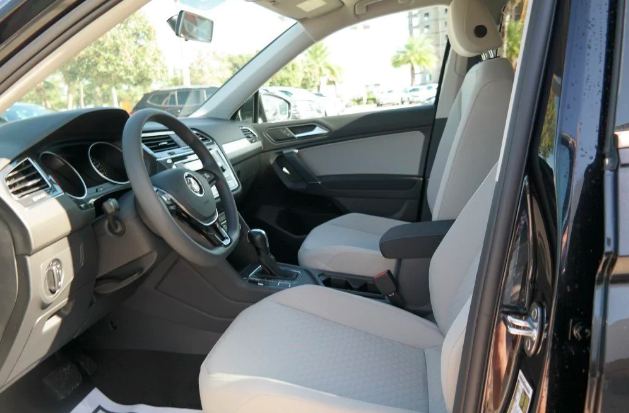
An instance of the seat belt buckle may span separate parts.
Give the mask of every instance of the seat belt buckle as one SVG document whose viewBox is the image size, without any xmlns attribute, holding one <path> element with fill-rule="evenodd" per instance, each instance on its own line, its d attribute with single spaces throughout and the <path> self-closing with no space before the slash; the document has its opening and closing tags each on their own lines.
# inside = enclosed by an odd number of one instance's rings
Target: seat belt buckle
<svg viewBox="0 0 629 413">
<path fill-rule="evenodd" d="M 386 270 L 376 275 L 373 279 L 373 281 L 378 291 L 390 301 L 392 305 L 402 308 L 404 304 L 403 300 L 397 290 L 397 284 L 395 279 L 393 275 L 390 270 Z"/>
</svg>

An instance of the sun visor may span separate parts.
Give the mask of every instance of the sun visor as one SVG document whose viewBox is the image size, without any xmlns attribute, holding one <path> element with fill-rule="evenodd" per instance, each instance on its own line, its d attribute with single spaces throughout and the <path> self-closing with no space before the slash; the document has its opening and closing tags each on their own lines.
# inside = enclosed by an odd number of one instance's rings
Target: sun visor
<svg viewBox="0 0 629 413">
<path fill-rule="evenodd" d="M 345 6 L 341 0 L 252 0 L 246 0 L 255 3 L 284 16 L 297 20 L 307 19 L 321 16 Z"/>
</svg>

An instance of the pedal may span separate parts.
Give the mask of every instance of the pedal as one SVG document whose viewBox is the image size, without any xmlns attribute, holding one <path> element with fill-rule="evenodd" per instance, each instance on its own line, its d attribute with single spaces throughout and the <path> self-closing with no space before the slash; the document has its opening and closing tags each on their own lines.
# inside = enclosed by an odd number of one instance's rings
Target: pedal
<svg viewBox="0 0 629 413">
<path fill-rule="evenodd" d="M 86 355 L 82 353 L 78 353 L 73 356 L 72 359 L 78 366 L 82 373 L 90 377 L 94 375 L 97 371 L 97 363 L 93 359 Z"/>
<path fill-rule="evenodd" d="M 66 361 L 60 366 L 45 376 L 43 380 L 45 391 L 58 401 L 64 400 L 66 398 L 82 384 L 83 379 L 79 368 L 73 363 Z"/>
</svg>

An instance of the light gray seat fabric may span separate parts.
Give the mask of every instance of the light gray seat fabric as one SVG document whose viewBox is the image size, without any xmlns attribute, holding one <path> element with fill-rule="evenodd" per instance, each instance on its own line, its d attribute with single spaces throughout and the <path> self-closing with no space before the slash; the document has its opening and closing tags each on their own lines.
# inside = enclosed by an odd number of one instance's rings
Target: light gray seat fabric
<svg viewBox="0 0 629 413">
<path fill-rule="evenodd" d="M 298 258 L 301 265 L 307 267 L 338 272 L 374 276 L 378 273 L 387 269 L 394 271 L 396 262 L 391 259 L 384 258 L 380 252 L 379 247 L 380 238 L 388 230 L 403 223 L 397 220 L 355 213 L 341 216 L 315 228 L 309 235 L 302 245 L 298 253 Z"/>
<path fill-rule="evenodd" d="M 217 343 L 203 364 L 200 375 L 201 400 L 205 412 L 274 412 L 409 412 L 442 413 L 452 409 L 468 313 L 495 184 L 495 167 L 471 199 L 437 250 L 430 267 L 430 288 L 436 324 L 384 303 L 318 286 L 302 286 L 279 292 L 250 307 L 239 315 Z"/>
<path fill-rule="evenodd" d="M 467 74 L 450 111 L 447 122 L 438 147 L 427 188 L 427 201 L 434 221 L 455 219 L 499 157 L 514 76 L 513 68 L 509 60 L 504 58 L 495 58 L 475 65 Z M 378 240 L 389 228 L 406 223 L 362 214 L 348 214 L 318 226 L 307 236 L 298 254 L 299 263 L 304 266 L 332 271 L 372 277 L 387 269 L 393 270 L 394 261 L 384 258 L 380 253 Z M 453 49 L 460 55 L 475 56 L 486 50 L 497 48 L 502 43 L 497 28 L 485 6 L 477 0 L 453 1 L 449 15 L 451 22 L 448 27 Z M 488 26 L 488 34 L 482 39 L 475 38 L 464 20 L 465 16 L 483 19 Z"/>
</svg>

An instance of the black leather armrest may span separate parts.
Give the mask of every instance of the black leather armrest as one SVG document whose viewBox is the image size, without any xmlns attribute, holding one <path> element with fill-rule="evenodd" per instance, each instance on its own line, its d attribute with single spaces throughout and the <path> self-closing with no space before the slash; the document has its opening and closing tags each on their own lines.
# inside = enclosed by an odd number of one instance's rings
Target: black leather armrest
<svg viewBox="0 0 629 413">
<path fill-rule="evenodd" d="M 444 237 L 454 222 L 454 220 L 449 220 L 445 221 L 433 221 L 405 224 L 392 228 L 385 233 L 380 240 L 380 250 L 384 257 L 392 259 L 421 258 L 431 258 Z"/>
</svg>

